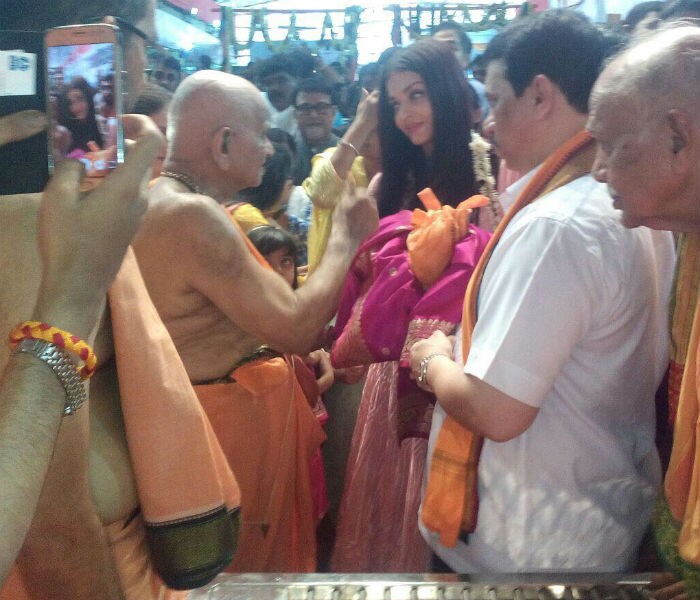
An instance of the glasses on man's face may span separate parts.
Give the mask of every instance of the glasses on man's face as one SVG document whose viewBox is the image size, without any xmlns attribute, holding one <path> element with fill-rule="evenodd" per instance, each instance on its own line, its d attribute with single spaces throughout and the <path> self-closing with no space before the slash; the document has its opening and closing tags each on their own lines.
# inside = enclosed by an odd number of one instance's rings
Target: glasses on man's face
<svg viewBox="0 0 700 600">
<path fill-rule="evenodd" d="M 318 102 L 320 103 L 312 104 L 306 103 L 295 106 L 295 110 L 301 115 L 307 116 L 314 112 L 320 115 L 328 115 L 334 110 L 335 106 L 334 104 L 323 102 Z"/>
</svg>

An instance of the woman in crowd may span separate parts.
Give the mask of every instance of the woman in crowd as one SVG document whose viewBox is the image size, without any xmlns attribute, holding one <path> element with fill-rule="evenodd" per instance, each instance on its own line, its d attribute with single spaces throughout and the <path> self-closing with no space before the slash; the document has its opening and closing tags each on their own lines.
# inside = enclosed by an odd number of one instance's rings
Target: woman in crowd
<svg viewBox="0 0 700 600">
<path fill-rule="evenodd" d="M 380 89 L 378 129 L 383 171 L 370 183 L 370 193 L 376 196 L 381 219 L 379 231 L 362 245 L 354 262 L 342 297 L 338 321 L 341 332 L 333 350 L 334 367 L 370 363 L 349 458 L 332 564 L 333 571 L 423 572 L 429 569 L 429 551 L 418 530 L 417 517 L 432 409 L 430 401 L 408 377 L 406 350 L 417 339 L 429 336 L 437 327 L 451 334 L 460 317 L 466 283 L 490 235 L 473 224 L 492 230 L 501 215 L 490 170 L 487 144 L 472 131 L 470 97 L 467 83 L 452 52 L 443 43 L 423 39 L 407 48 L 395 50 L 384 65 Z M 411 213 L 421 205 L 417 194 L 429 186 L 446 209 L 427 213 Z M 473 212 L 463 205 L 452 211 L 465 199 L 480 192 L 490 199 Z M 382 325 L 382 319 L 392 323 L 391 328 Z"/>
<path fill-rule="evenodd" d="M 67 148 L 67 155 L 71 157 L 78 157 L 88 152 L 103 149 L 103 139 L 97 124 L 94 101 L 94 90 L 83 77 L 75 77 L 66 87 L 63 94 L 59 97 L 58 114 L 58 123 L 67 129 L 71 136 L 71 141 Z"/>
</svg>

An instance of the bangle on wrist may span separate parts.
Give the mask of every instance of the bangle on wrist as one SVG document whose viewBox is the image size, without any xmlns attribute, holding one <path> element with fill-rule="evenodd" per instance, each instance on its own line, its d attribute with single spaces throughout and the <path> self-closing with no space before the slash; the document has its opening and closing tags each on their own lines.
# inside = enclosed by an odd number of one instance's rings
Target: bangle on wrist
<svg viewBox="0 0 700 600">
<path fill-rule="evenodd" d="M 341 145 L 347 147 L 352 150 L 355 154 L 357 156 L 361 155 L 360 154 L 360 153 L 356 147 L 351 143 L 343 139 L 339 139 L 338 145 Z"/>
<path fill-rule="evenodd" d="M 16 326 L 10 333 L 9 342 L 13 346 L 24 340 L 42 340 L 50 343 L 63 350 L 74 353 L 84 364 L 79 370 L 80 377 L 85 380 L 91 377 L 96 367 L 97 358 L 92 347 L 79 337 L 61 329 L 39 321 L 25 321 Z"/>
<path fill-rule="evenodd" d="M 426 356 L 421 360 L 418 371 L 417 382 L 421 384 L 427 384 L 427 373 L 429 365 L 432 359 L 440 356 L 450 358 L 448 355 L 443 352 L 434 352 Z"/>
</svg>

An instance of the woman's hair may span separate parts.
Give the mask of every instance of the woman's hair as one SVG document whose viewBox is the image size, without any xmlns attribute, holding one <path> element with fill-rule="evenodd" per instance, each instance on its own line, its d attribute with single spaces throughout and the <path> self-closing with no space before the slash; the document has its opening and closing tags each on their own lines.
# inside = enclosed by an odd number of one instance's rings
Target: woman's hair
<svg viewBox="0 0 700 600">
<path fill-rule="evenodd" d="M 241 200 L 250 203 L 263 212 L 274 206 L 283 190 L 286 182 L 291 178 L 292 160 L 290 151 L 285 144 L 273 143 L 275 153 L 266 160 L 264 174 L 260 185 L 254 188 L 247 188 L 239 192 L 236 196 L 237 200 Z"/>
<path fill-rule="evenodd" d="M 102 149 L 103 145 L 103 139 L 96 122 L 96 115 L 94 101 L 95 91 L 83 77 L 75 77 L 67 86 L 59 98 L 58 107 L 58 123 L 69 130 L 72 136 L 72 141 L 68 151 L 78 148 L 89 152 L 88 142 L 93 141 Z M 78 90 L 83 96 L 88 108 L 85 120 L 77 120 L 70 111 L 69 92 L 72 90 Z"/>
<path fill-rule="evenodd" d="M 259 226 L 248 231 L 248 236 L 250 240 L 259 252 L 265 257 L 274 252 L 282 248 L 286 249 L 288 253 L 292 258 L 294 262 L 294 280 L 293 287 L 295 290 L 297 286 L 298 250 L 298 245 L 294 236 L 289 232 L 278 227 L 272 226 Z"/>
<path fill-rule="evenodd" d="M 384 217 L 402 209 L 422 207 L 415 194 L 426 187 L 431 187 L 443 204 L 456 205 L 479 190 L 475 180 L 471 150 L 471 105 L 468 84 L 453 53 L 447 44 L 426 38 L 406 48 L 396 49 L 384 63 L 380 88 L 379 129 L 382 163 L 382 176 L 379 194 L 379 216 Z M 398 72 L 415 72 L 423 78 L 432 108 L 433 128 L 433 149 L 431 158 L 426 157 L 422 148 L 411 143 L 408 138 L 395 124 L 394 111 L 387 93 L 387 81 L 392 74 Z"/>
</svg>

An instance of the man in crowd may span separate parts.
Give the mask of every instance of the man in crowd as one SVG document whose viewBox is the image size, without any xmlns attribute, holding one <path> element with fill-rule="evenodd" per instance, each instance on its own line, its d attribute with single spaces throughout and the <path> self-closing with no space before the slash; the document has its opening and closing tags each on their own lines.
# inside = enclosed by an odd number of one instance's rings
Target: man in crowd
<svg viewBox="0 0 700 600">
<path fill-rule="evenodd" d="M 259 67 L 257 75 L 260 86 L 264 93 L 264 97 L 267 101 L 270 112 L 270 127 L 282 129 L 293 136 L 297 135 L 298 129 L 294 113 L 294 91 L 299 80 L 296 67 L 288 54 L 279 53 L 265 60 Z"/>
<path fill-rule="evenodd" d="M 484 84 L 476 78 L 468 77 L 468 72 L 470 65 L 470 60 L 472 49 L 472 43 L 470 38 L 461 25 L 454 21 L 447 20 L 434 27 L 432 36 L 439 41 L 442 41 L 450 45 L 470 84 L 479 100 L 479 107 L 481 110 L 481 119 L 485 119 L 489 110 L 489 106 L 485 91 Z"/>
<path fill-rule="evenodd" d="M 334 214 L 333 230 L 322 264 L 300 289 L 294 291 L 277 274 L 263 267 L 250 250 L 246 236 L 233 223 L 223 208 L 239 190 L 259 185 L 272 146 L 266 136 L 269 114 L 260 91 L 244 79 L 221 72 L 210 71 L 193 74 L 180 85 L 173 99 L 169 129 L 169 147 L 161 178 L 151 191 L 149 208 L 134 245 L 149 292 L 175 343 L 239 481 L 243 499 L 243 528 L 234 568 L 242 570 L 306 571 L 315 569 L 314 529 L 309 502 L 308 457 L 323 437 L 305 399 L 301 403 L 295 378 L 303 373 L 280 353 L 304 354 L 317 347 L 320 332 L 333 315 L 347 269 L 359 242 L 376 227 L 377 213 L 366 198 L 347 194 Z"/>
<path fill-rule="evenodd" d="M 47 248 L 37 246 L 40 195 L 6 196 L 1 203 L 0 329 L 6 332 L 33 316 L 49 319 L 94 342 L 98 367 L 90 381 L 89 405 L 62 420 L 34 518 L 13 569 L 0 594 L 3 599 L 43 598 L 81 600 L 100 598 L 138 600 L 183 598 L 187 593 L 167 590 L 154 571 L 152 559 L 171 584 L 190 588 L 209 579 L 232 558 L 236 529 L 227 512 L 236 502 L 237 489 L 229 469 L 221 470 L 223 456 L 215 440 L 209 438 L 210 429 L 174 347 L 146 294 L 132 251 L 128 251 L 109 294 L 110 311 L 105 311 L 96 334 L 90 330 L 98 316 L 93 305 L 98 292 L 101 313 L 109 278 L 89 270 L 79 272 L 97 239 L 103 245 L 94 258 L 101 257 L 103 269 L 112 264 L 107 256 L 126 247 L 125 233 L 117 235 L 112 228 L 139 219 L 145 206 L 132 179 L 145 175 L 153 158 L 152 143 L 159 147 L 164 140 L 149 120 L 124 120 L 126 133 L 145 138 L 140 150 L 127 160 L 127 164 L 86 197 L 75 197 L 80 173 L 74 164 L 59 169 L 48 189 L 40 211 L 66 209 L 55 227 L 64 236 L 74 236 L 60 246 L 80 249 L 77 257 L 59 254 L 68 282 L 40 281 L 42 258 L 46 269 Z M 11 29 L 40 31 L 53 26 L 78 23 L 104 14 L 107 23 L 122 18 L 128 106 L 137 96 L 143 79 L 146 39 L 154 37 L 155 1 L 74 0 L 35 2 L 30 12 L 20 0 L 3 4 L 3 24 Z M 60 298 L 86 303 L 83 320 L 63 321 L 60 311 L 49 312 L 37 301 L 60 291 Z M 222 555 L 198 555 L 197 549 L 212 542 L 199 535 L 205 523 L 222 543 Z M 197 453 L 197 470 L 169 468 L 173 456 L 189 455 Z M 195 435 L 168 435 L 165 418 L 153 418 L 160 411 Z M 196 531 L 197 547 L 175 523 L 175 514 Z M 1 345 L 0 366 L 11 360 L 8 345 Z M 171 553 L 161 551 L 177 535 L 175 563 Z M 178 449 L 169 444 L 184 437 L 188 441 Z M 148 550 L 144 534 L 148 528 L 153 543 Z M 71 293 L 76 277 L 83 294 Z M 204 468 L 212 478 L 199 480 Z M 69 316 L 71 307 L 59 306 Z M 182 494 L 183 481 L 189 493 Z"/>
<path fill-rule="evenodd" d="M 616 206 L 623 210 L 623 223 L 629 227 L 643 226 L 671 230 L 678 233 L 678 260 L 671 306 L 672 357 L 669 381 L 669 421 L 675 425 L 671 457 L 660 499 L 655 510 L 653 528 L 656 544 L 662 563 L 685 584 L 671 584 L 657 593 L 659 598 L 700 598 L 700 539 L 696 526 L 700 509 L 697 472 L 698 462 L 697 416 L 700 397 L 700 353 L 697 348 L 700 332 L 700 28 L 677 24 L 640 40 L 614 60 L 604 71 L 595 86 L 591 103 L 591 116 L 588 127 L 599 145 L 593 172 L 599 181 L 606 183 Z"/>
<path fill-rule="evenodd" d="M 336 112 L 336 103 L 334 89 L 325 79 L 319 76 L 301 80 L 294 95 L 295 105 L 295 116 L 298 127 L 296 158 L 293 170 L 294 185 L 301 185 L 311 172 L 311 159 L 317 154 L 328 148 L 335 146 L 339 139 L 332 130 Z"/>
<path fill-rule="evenodd" d="M 413 374 L 422 387 L 435 393 L 438 401 L 431 430 L 429 473 L 420 515 L 422 532 L 437 555 L 457 572 L 624 571 L 634 569 L 637 549 L 651 514 L 661 470 L 654 442 L 654 393 L 664 371 L 667 354 L 665 309 L 673 260 L 672 238 L 652 231 L 624 229 L 604 187 L 590 176 L 596 146 L 586 130 L 588 98 L 605 53 L 600 32 L 583 16 L 572 11 L 555 10 L 538 13 L 514 23 L 494 37 L 486 51 L 487 71 L 486 88 L 492 110 L 484 128 L 509 166 L 527 174 L 506 192 L 517 196 L 504 231 L 495 238 L 474 272 L 465 298 L 465 315 L 455 348 L 447 337 L 436 334 L 412 347 Z"/>
<path fill-rule="evenodd" d="M 159 57 L 149 76 L 150 81 L 166 89 L 173 93 L 181 81 L 181 66 L 179 61 L 175 57 L 168 55 Z"/>
</svg>

